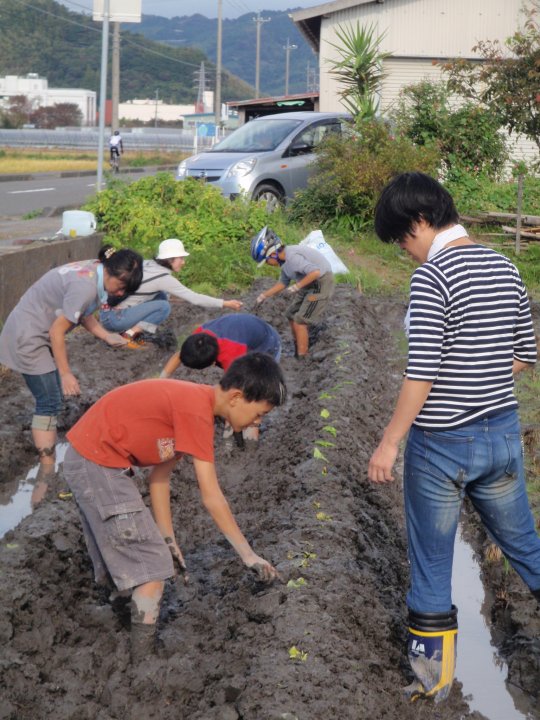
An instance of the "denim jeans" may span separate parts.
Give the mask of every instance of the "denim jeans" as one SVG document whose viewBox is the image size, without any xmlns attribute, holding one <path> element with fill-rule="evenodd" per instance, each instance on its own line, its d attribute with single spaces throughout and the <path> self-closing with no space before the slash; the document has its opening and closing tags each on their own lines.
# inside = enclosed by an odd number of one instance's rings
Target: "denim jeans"
<svg viewBox="0 0 540 720">
<path fill-rule="evenodd" d="M 35 414 L 45 416 L 55 416 L 59 414 L 62 409 L 63 401 L 63 396 L 60 378 L 57 370 L 51 372 L 39 375 L 34 375 L 22 374 L 23 378 L 36 401 Z"/>
<path fill-rule="evenodd" d="M 405 452 L 404 490 L 411 578 L 407 601 L 408 607 L 417 612 L 445 612 L 451 609 L 451 579 L 454 544 L 462 500 L 467 494 L 487 530 L 531 591 L 540 588 L 540 542 L 526 494 L 520 428 L 517 413 L 513 410 L 491 416 L 454 430 L 430 432 L 413 426 L 410 430 Z"/>
<path fill-rule="evenodd" d="M 147 324 L 154 327 L 144 327 L 145 330 L 151 331 L 155 331 L 155 327 L 167 319 L 171 311 L 171 307 L 169 302 L 165 293 L 159 292 L 154 299 L 123 309 L 118 309 L 102 310 L 99 317 L 101 324 L 108 330 L 112 332 L 123 332 L 140 323 Z"/>
</svg>

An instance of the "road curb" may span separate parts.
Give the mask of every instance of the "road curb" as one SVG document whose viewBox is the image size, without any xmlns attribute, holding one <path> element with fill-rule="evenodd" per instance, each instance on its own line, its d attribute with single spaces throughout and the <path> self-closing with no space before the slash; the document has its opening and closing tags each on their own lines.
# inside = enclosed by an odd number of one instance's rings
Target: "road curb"
<svg viewBox="0 0 540 720">
<path fill-rule="evenodd" d="M 0 182 L 36 180 L 42 178 L 65 178 L 76 177 L 95 176 L 98 174 L 93 170 L 87 170 L 85 171 L 62 171 L 46 173 L 10 174 L 0 174 Z M 121 168 L 119 174 L 137 174 L 142 173 L 146 170 L 154 170 L 157 172 L 167 171 L 176 169 L 177 165 L 162 165 L 160 166 L 144 166 L 132 168 Z"/>
</svg>

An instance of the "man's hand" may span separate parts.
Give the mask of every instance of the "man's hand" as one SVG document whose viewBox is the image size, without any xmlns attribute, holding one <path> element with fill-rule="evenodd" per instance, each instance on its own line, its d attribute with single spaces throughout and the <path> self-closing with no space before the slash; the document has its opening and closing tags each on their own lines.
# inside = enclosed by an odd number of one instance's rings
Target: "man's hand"
<svg viewBox="0 0 540 720">
<path fill-rule="evenodd" d="M 287 292 L 290 294 L 294 294 L 298 292 L 301 289 L 297 283 L 294 283 L 287 288 Z"/>
<path fill-rule="evenodd" d="M 263 293 L 262 293 L 257 297 L 256 302 L 257 305 L 261 305 L 267 298 L 267 296 Z"/>
<path fill-rule="evenodd" d="M 371 457 L 368 468 L 368 477 L 370 481 L 381 484 L 391 482 L 394 480 L 392 469 L 397 457 L 399 446 L 386 442 L 383 439 Z"/>
<path fill-rule="evenodd" d="M 168 536 L 164 538 L 166 544 L 171 554 L 176 575 L 182 575 L 184 583 L 187 584 L 189 579 L 185 562 L 183 555 L 177 543 L 173 538 Z"/>
<path fill-rule="evenodd" d="M 114 347 L 120 347 L 128 344 L 129 340 L 124 337 L 118 333 L 108 333 L 103 339 L 109 346 Z"/>
<path fill-rule="evenodd" d="M 61 384 L 64 397 L 80 395 L 80 388 L 79 384 L 77 380 L 73 374 L 69 372 L 61 376 Z"/>
<path fill-rule="evenodd" d="M 283 582 L 283 581 L 278 572 L 270 563 L 255 554 L 253 554 L 245 563 L 256 575 L 258 580 L 261 582 L 268 583 L 272 582 L 276 578 Z"/>
</svg>

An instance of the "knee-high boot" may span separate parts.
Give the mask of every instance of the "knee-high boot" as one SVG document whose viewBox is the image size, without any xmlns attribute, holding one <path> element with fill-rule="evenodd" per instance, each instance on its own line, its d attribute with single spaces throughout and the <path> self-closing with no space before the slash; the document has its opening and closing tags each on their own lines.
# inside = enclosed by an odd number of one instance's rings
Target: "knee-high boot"
<svg viewBox="0 0 540 720">
<path fill-rule="evenodd" d="M 421 613 L 409 609 L 408 658 L 416 679 L 412 684 L 405 689 L 406 694 L 413 700 L 422 697 L 431 697 L 438 703 L 448 697 L 453 680 L 455 668 L 457 641 L 457 608 L 453 605 L 450 611 L 442 613 Z"/>
</svg>

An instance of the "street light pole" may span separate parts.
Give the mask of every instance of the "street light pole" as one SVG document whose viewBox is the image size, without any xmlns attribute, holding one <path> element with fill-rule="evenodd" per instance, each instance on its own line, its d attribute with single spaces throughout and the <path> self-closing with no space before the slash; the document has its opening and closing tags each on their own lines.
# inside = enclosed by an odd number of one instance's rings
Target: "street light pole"
<svg viewBox="0 0 540 720">
<path fill-rule="evenodd" d="M 101 191 L 103 179 L 103 161 L 104 143 L 106 100 L 108 53 L 109 21 L 110 7 L 110 0 L 104 0 L 103 13 L 102 42 L 100 89 L 99 129 L 98 150 L 98 161 L 96 187 L 97 192 Z"/>
<path fill-rule="evenodd" d="M 286 52 L 286 58 L 285 81 L 285 96 L 288 96 L 289 92 L 289 77 L 290 55 L 290 51 L 297 49 L 297 46 L 289 43 L 289 38 L 287 38 L 287 44 L 284 48 Z"/>
<path fill-rule="evenodd" d="M 216 139 L 218 136 L 218 130 L 221 120 L 221 79 L 222 57 L 222 0 L 218 0 L 218 16 L 217 20 L 218 24 L 217 34 L 216 67 L 215 99 L 215 123 L 216 129 L 215 133 Z"/>
<path fill-rule="evenodd" d="M 256 24 L 256 67 L 255 76 L 255 98 L 259 98 L 260 93 L 259 91 L 260 69 L 260 38 L 261 28 L 262 24 L 271 20 L 271 18 L 262 18 L 259 10 L 257 16 L 257 17 L 253 19 Z"/>
</svg>

